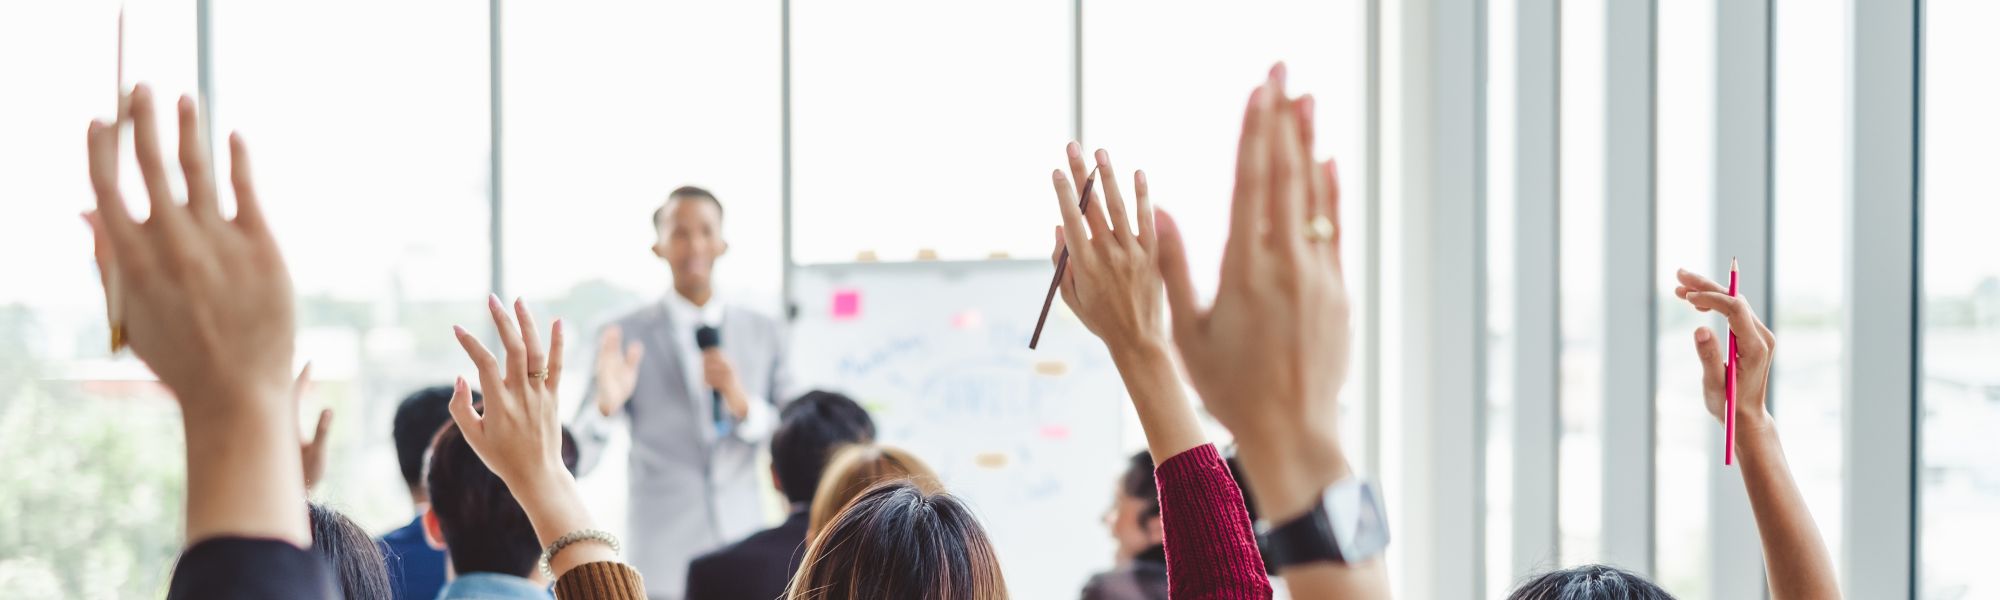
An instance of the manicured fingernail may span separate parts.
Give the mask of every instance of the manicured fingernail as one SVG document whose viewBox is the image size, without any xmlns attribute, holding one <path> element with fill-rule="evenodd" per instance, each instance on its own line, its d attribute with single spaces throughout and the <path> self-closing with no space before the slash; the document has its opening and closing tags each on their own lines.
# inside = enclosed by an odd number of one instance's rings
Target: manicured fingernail
<svg viewBox="0 0 2000 600">
<path fill-rule="evenodd" d="M 1074 157 L 1080 157 L 1081 155 L 1080 143 L 1076 141 L 1070 141 L 1066 147 L 1066 150 L 1069 156 Z"/>
<path fill-rule="evenodd" d="M 1052 179 L 1057 181 L 1061 181 L 1065 178 L 1062 169 L 1057 169 L 1052 171 Z"/>
<path fill-rule="evenodd" d="M 455 324 L 453 326 L 453 330 L 455 335 L 462 336 L 467 335 L 468 332 L 460 326 Z"/>
</svg>

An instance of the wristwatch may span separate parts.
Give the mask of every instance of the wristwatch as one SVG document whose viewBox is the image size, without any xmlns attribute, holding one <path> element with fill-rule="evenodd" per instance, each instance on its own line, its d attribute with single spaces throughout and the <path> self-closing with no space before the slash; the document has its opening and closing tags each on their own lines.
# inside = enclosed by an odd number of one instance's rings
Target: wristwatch
<svg viewBox="0 0 2000 600">
<path fill-rule="evenodd" d="M 1389 538 L 1386 516 L 1374 485 L 1360 478 L 1349 477 L 1326 488 L 1309 512 L 1283 523 L 1260 522 L 1258 527 L 1263 556 L 1273 570 L 1314 562 L 1359 563 L 1378 557 L 1386 548 Z"/>
</svg>

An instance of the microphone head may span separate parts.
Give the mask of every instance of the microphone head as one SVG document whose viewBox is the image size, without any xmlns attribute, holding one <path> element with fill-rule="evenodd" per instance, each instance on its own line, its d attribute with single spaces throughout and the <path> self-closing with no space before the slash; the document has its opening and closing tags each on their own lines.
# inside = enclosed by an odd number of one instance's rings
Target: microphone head
<svg viewBox="0 0 2000 600">
<path fill-rule="evenodd" d="M 696 331 L 696 342 L 699 349 L 706 350 L 713 348 L 718 348 L 721 344 L 720 333 L 717 328 L 710 326 L 701 326 Z"/>
</svg>

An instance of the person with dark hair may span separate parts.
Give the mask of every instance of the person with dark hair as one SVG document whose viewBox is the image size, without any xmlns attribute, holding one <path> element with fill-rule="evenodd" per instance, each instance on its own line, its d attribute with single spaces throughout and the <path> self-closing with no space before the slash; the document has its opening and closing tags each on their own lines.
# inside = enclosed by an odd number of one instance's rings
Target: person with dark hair
<svg viewBox="0 0 2000 600">
<path fill-rule="evenodd" d="M 336 596 L 345 600 L 378 600 L 391 597 L 390 582 L 379 547 L 358 525 L 337 511 L 318 503 L 308 503 L 308 510 L 312 536 L 312 547 L 333 575 Z"/>
<path fill-rule="evenodd" d="M 785 333 L 779 321 L 716 297 L 713 270 L 729 246 L 724 239 L 722 203 L 708 190 L 688 185 L 674 190 L 652 216 L 653 254 L 669 266 L 673 287 L 663 298 L 619 318 L 601 332 L 590 386 L 572 421 L 583 447 L 582 473 L 594 468 L 615 426 L 630 427 L 628 526 L 632 534 L 632 561 L 646 573 L 650 596 L 663 600 L 682 597 L 691 558 L 764 528 L 756 463 L 760 448 L 775 428 L 778 405 L 790 392 Z"/>
<path fill-rule="evenodd" d="M 1642 576 L 1619 568 L 1598 564 L 1592 564 L 1573 568 L 1547 572 L 1530 579 L 1508 596 L 1508 600 L 1673 600 L 1673 596 Z"/>
<path fill-rule="evenodd" d="M 772 482 L 790 502 L 790 513 L 783 523 L 694 559 L 689 566 L 685 597 L 689 600 L 770 600 L 783 594 L 803 555 L 810 509 L 830 455 L 841 446 L 871 442 L 875 435 L 875 425 L 866 410 L 843 394 L 813 390 L 792 401 L 780 412 L 779 423 L 770 440 Z"/>
<path fill-rule="evenodd" d="M 854 600 L 888 598 L 948 598 L 958 600 L 1005 600 L 1009 594 L 991 541 L 971 510 L 963 502 L 923 479 L 891 479 L 874 485 L 852 501 L 810 545 L 805 562 L 791 584 L 787 597 L 794 600 Z"/>
<path fill-rule="evenodd" d="M 448 406 L 453 391 L 450 385 L 437 385 L 417 390 L 402 400 L 394 416 L 392 436 L 402 477 L 410 496 L 415 515 L 408 524 L 385 534 L 379 539 L 387 564 L 393 600 L 429 600 L 435 598 L 445 581 L 445 554 L 429 544 L 424 533 L 423 516 L 428 509 L 428 500 L 423 479 L 426 454 L 442 428 L 451 422 Z M 481 401 L 475 391 L 474 403 Z"/>
<path fill-rule="evenodd" d="M 500 477 L 487 467 L 455 424 L 448 424 L 436 435 L 425 474 L 431 501 L 422 519 L 428 543 L 445 552 L 451 576 L 437 597 L 441 600 L 457 598 L 515 598 L 547 600 L 549 581 L 537 567 L 542 550 L 528 515 Z M 566 430 L 561 433 L 565 469 L 573 469 L 573 442 Z"/>
<path fill-rule="evenodd" d="M 1154 464 L 1149 452 L 1139 451 L 1128 460 L 1126 469 L 1119 479 L 1111 509 L 1106 512 L 1105 520 L 1117 545 L 1113 570 L 1093 576 L 1085 585 L 1082 596 L 1086 600 L 1166 600 L 1168 585 L 1163 526 L 1160 519 L 1161 509 L 1154 477 Z"/>
</svg>

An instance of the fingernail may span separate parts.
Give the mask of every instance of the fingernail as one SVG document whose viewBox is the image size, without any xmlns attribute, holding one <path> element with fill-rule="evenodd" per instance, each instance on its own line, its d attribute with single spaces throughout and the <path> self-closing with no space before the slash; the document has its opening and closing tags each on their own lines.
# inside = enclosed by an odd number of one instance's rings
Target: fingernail
<svg viewBox="0 0 2000 600">
<path fill-rule="evenodd" d="M 1285 82 L 1286 76 L 1286 70 L 1284 62 L 1280 61 L 1273 66 L 1270 72 L 1269 77 L 1270 81 L 1277 84 L 1282 87 Z"/>
<path fill-rule="evenodd" d="M 1712 334 L 1707 328 L 1698 328 L 1695 333 L 1696 340 L 1699 342 L 1707 342 L 1712 338 Z"/>
<path fill-rule="evenodd" d="M 463 336 L 467 334 L 467 331 L 459 325 L 454 324 L 452 327 L 455 335 Z"/>
<path fill-rule="evenodd" d="M 1069 155 L 1073 157 L 1080 157 L 1081 155 L 1080 143 L 1076 141 L 1072 141 L 1066 146 L 1066 150 Z"/>
</svg>

